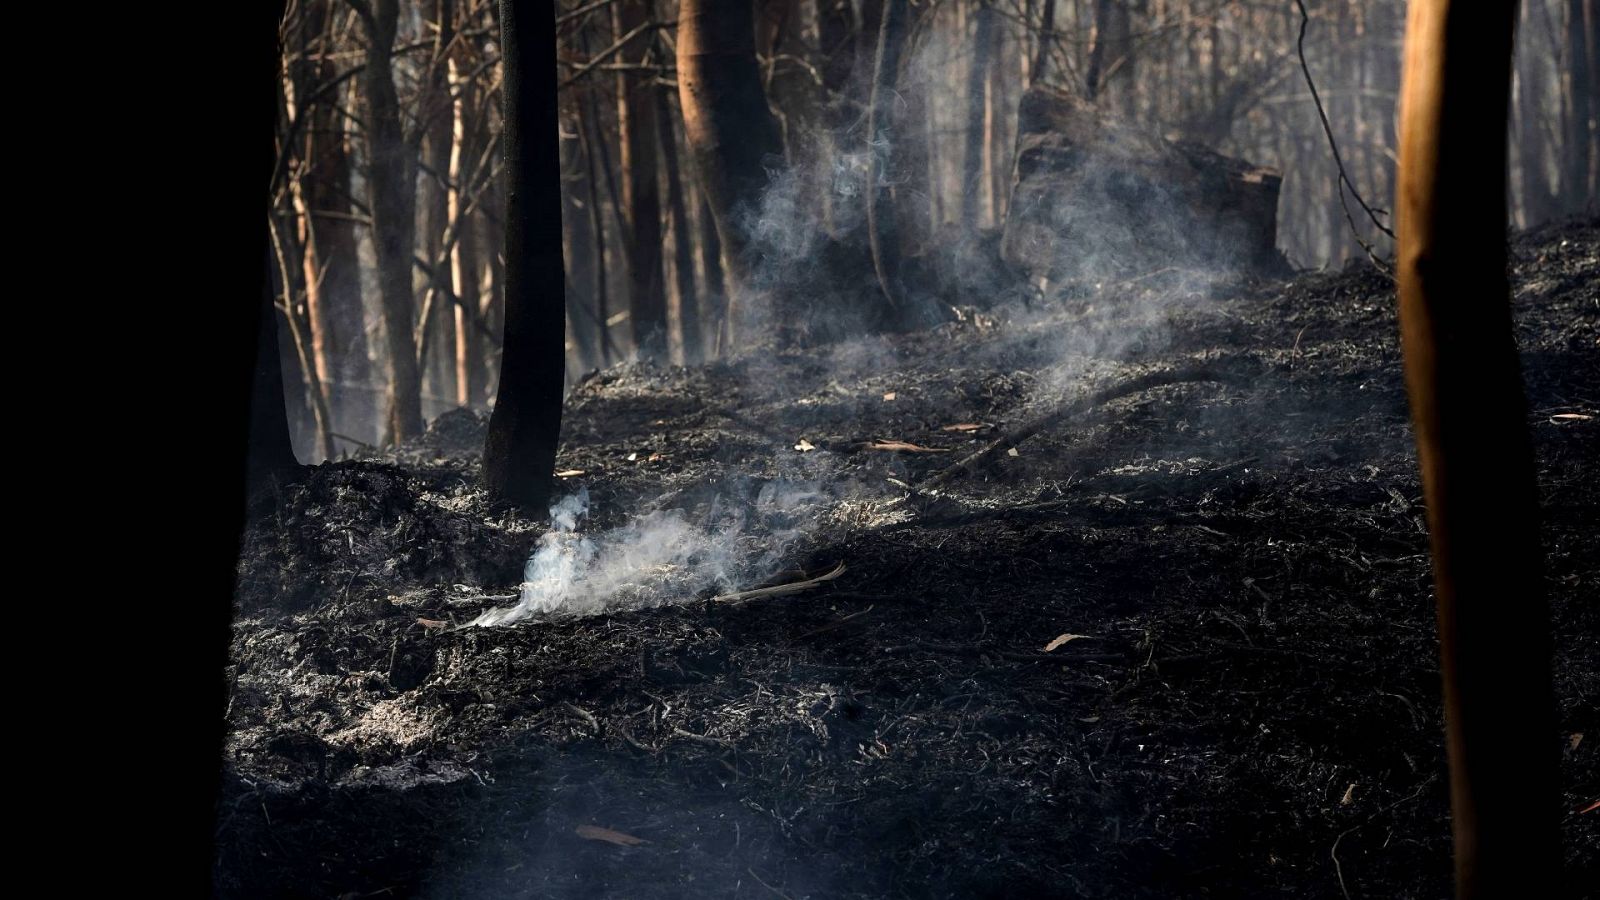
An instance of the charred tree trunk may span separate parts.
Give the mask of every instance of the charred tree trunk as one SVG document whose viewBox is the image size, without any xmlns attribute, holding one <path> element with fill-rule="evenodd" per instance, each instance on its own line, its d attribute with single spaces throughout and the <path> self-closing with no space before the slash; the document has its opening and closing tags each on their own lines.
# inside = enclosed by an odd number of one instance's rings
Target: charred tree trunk
<svg viewBox="0 0 1600 900">
<path fill-rule="evenodd" d="M 1112 0 L 1095 0 L 1093 28 L 1084 84 L 1085 96 L 1092 101 L 1099 97 L 1104 77 L 1105 60 L 1109 35 L 1109 26 L 1112 14 Z"/>
<path fill-rule="evenodd" d="M 871 259 L 882 296 L 891 309 L 898 309 L 901 305 L 894 274 L 898 268 L 898 242 L 894 231 L 895 219 L 892 209 L 883 209 L 889 199 L 884 171 L 892 170 L 891 157 L 896 142 L 889 134 L 888 98 L 893 92 L 904 38 L 906 14 L 905 0 L 883 0 L 882 13 L 877 35 L 874 72 L 868 110 L 866 211 Z"/>
<path fill-rule="evenodd" d="M 586 114 L 580 114 L 584 152 L 587 170 L 588 198 L 588 215 L 594 247 L 594 298 L 600 366 L 608 366 L 615 354 L 610 337 L 609 324 L 609 306 L 605 227 L 601 210 L 599 186 L 601 161 L 597 159 L 601 138 L 594 120 L 595 106 L 590 104 Z"/>
<path fill-rule="evenodd" d="M 1532 227 L 1549 220 L 1555 201 L 1546 174 L 1543 137 L 1540 125 L 1540 108 L 1543 92 L 1539 73 L 1542 62 L 1536 58 L 1515 59 L 1516 115 L 1519 186 L 1523 227 Z M 1531 13 L 1528 6 L 1522 6 L 1521 32 L 1526 35 L 1531 24 Z"/>
<path fill-rule="evenodd" d="M 1412 0 L 1406 38 L 1397 211 L 1401 338 L 1433 550 L 1456 855 L 1457 897 L 1466 899 L 1559 895 L 1550 883 L 1561 868 L 1548 611 L 1543 593 L 1533 460 L 1525 420 L 1526 411 L 1510 319 L 1505 246 L 1506 115 L 1516 2 L 1476 3 Z"/>
<path fill-rule="evenodd" d="M 687 142 L 692 151 L 701 184 L 711 208 L 737 294 L 743 297 L 750 288 L 751 222 L 759 208 L 767 182 L 764 159 L 782 154 L 781 142 L 763 94 L 754 52 L 753 11 L 748 0 L 681 0 L 679 12 L 677 64 L 681 106 Z M 730 303 L 729 334 L 733 337 L 731 320 L 737 305 Z"/>
<path fill-rule="evenodd" d="M 668 194 L 674 252 L 673 269 L 678 300 L 679 331 L 684 363 L 693 365 L 704 358 L 701 315 L 694 280 L 693 252 L 690 237 L 690 228 L 670 107 L 665 88 L 658 88 L 655 92 L 659 140 L 668 181 Z"/>
<path fill-rule="evenodd" d="M 718 357 L 724 356 L 729 346 L 727 298 L 728 293 L 722 258 L 722 248 L 713 213 L 702 191 L 698 217 L 700 240 L 701 264 L 704 306 L 710 321 L 714 355 Z"/>
<path fill-rule="evenodd" d="M 541 513 L 548 499 L 559 435 L 563 382 L 565 322 L 564 271 L 561 255 L 561 212 L 554 10 L 535 0 L 501 0 L 501 43 L 504 62 L 504 140 L 507 198 L 505 214 L 505 329 L 497 401 L 490 420 L 484 455 L 485 479 L 493 500 Z"/>
<path fill-rule="evenodd" d="M 561 152 L 563 215 L 562 226 L 567 292 L 568 334 L 571 357 L 568 366 L 569 374 L 576 376 L 598 367 L 597 332 L 592 290 L 597 266 L 594 256 L 594 242 L 583 200 L 587 184 L 582 144 L 583 127 L 580 113 L 563 122 L 560 144 Z"/>
<path fill-rule="evenodd" d="M 180 744 L 195 798 L 182 800 L 176 844 L 179 848 L 183 879 L 197 894 L 215 891 L 215 845 L 230 688 L 225 677 L 232 631 L 232 595 L 237 579 L 240 537 L 246 521 L 246 496 L 252 489 L 293 473 L 298 467 L 289 439 L 275 336 L 271 251 L 266 195 L 241 190 L 222 199 L 229 218 L 228 240 L 214 243 L 227 259 L 216 266 L 217 274 L 242 280 L 254 268 L 255 298 L 247 286 L 237 300 L 220 306 L 211 360 L 221 365 L 207 374 L 220 381 L 232 403 L 220 412 L 217 458 L 223 475 L 217 489 L 200 492 L 207 527 L 200 530 L 199 581 L 207 601 L 186 612 L 200 621 L 202 650 L 171 673 L 179 692 L 194 691 L 173 707 L 204 709 L 201 741 Z M 240 33 L 246 51 L 224 60 L 218 77 L 250 88 L 251 102 L 223 106 L 221 114 L 230 127 L 222 133 L 243 136 L 228 146 L 253 160 L 251 174 L 266 183 L 277 166 L 273 155 L 278 105 L 279 36 L 285 2 L 260 4 Z M 234 231 L 254 234 L 253 241 L 235 240 Z"/>
<path fill-rule="evenodd" d="M 1030 68 L 1028 84 L 1042 83 L 1047 76 L 1050 53 L 1054 40 L 1054 23 L 1056 0 L 1044 0 L 1042 20 L 1036 53 Z"/>
<path fill-rule="evenodd" d="M 973 51 L 968 77 L 966 100 L 968 117 L 965 130 L 966 140 L 963 180 L 963 201 L 962 214 L 965 227 L 971 232 L 981 226 L 985 176 L 983 168 L 984 146 L 986 141 L 985 114 L 986 79 L 993 42 L 994 14 L 989 0 L 980 0 L 975 15 Z"/>
<path fill-rule="evenodd" d="M 1594 20 L 1594 0 L 1568 0 L 1567 45 L 1569 92 L 1572 101 L 1565 144 L 1562 190 L 1565 200 L 1563 212 L 1571 214 L 1583 212 L 1594 203 L 1593 194 L 1600 186 L 1592 183 L 1593 157 L 1600 149 L 1595 147 L 1594 106 L 1600 99 L 1600 85 L 1591 69 L 1595 64 L 1595 31 L 1600 24 Z"/>
<path fill-rule="evenodd" d="M 387 353 L 387 439 L 397 443 L 420 434 L 423 426 L 420 401 L 420 378 L 413 327 L 414 305 L 412 282 L 415 228 L 415 156 L 404 135 L 391 66 L 398 19 L 398 0 L 349 0 L 363 21 L 368 46 L 362 81 L 366 101 L 369 168 L 368 180 L 373 242 L 376 258 Z"/>
<path fill-rule="evenodd" d="M 641 358 L 663 360 L 667 353 L 667 314 L 662 267 L 662 233 L 657 154 L 656 93 L 653 76 L 639 72 L 622 72 L 617 75 L 620 161 L 624 205 L 627 219 L 630 319 L 635 347 Z M 623 36 L 648 23 L 651 15 L 649 0 L 621 0 L 613 9 L 618 18 L 616 32 Z M 630 55 L 625 48 L 620 56 L 642 66 L 650 58 L 646 49 Z M 650 43 L 637 37 L 634 45 L 647 49 Z"/>
</svg>

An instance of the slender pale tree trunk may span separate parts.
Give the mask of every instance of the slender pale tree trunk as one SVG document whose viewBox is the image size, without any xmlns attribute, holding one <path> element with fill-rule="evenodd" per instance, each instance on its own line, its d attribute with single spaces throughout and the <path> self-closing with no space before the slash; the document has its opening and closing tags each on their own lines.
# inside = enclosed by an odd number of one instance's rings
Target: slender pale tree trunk
<svg viewBox="0 0 1600 900">
<path fill-rule="evenodd" d="M 558 443 L 563 387 L 565 325 L 564 272 L 561 255 L 561 214 L 556 42 L 553 6 L 540 0 L 501 0 L 501 37 L 505 107 L 503 140 L 506 160 L 505 258 L 506 262 L 505 331 L 498 390 L 485 444 L 484 467 L 487 488 L 493 500 L 542 514 L 548 499 Z"/>
<path fill-rule="evenodd" d="M 454 95 L 452 106 L 450 155 L 448 165 L 447 220 L 456 223 L 457 237 L 450 254 L 450 288 L 457 302 L 453 304 L 454 340 L 453 353 L 457 404 L 468 407 L 483 403 L 485 382 L 479 336 L 472 318 L 480 303 L 479 263 L 476 221 L 464 211 L 463 180 L 470 174 L 466 169 L 468 160 L 476 156 L 477 148 L 471 145 L 472 124 L 469 120 L 475 110 L 476 96 L 471 80 L 462 76 L 457 58 L 453 54 L 448 63 L 448 82 Z"/>
<path fill-rule="evenodd" d="M 1549 621 L 1542 579 L 1535 479 L 1506 280 L 1505 137 L 1516 0 L 1411 0 L 1406 38 L 1397 210 L 1397 263 L 1402 347 L 1433 551 L 1456 854 L 1457 896 L 1463 900 L 1553 896 L 1562 863 L 1558 827 L 1557 739 L 1550 679 Z"/>
</svg>

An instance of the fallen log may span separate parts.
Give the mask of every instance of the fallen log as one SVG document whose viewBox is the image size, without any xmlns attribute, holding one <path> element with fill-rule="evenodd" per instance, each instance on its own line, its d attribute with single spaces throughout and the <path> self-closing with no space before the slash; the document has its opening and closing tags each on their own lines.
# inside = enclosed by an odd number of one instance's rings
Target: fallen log
<svg viewBox="0 0 1600 900">
<path fill-rule="evenodd" d="M 1150 372 L 1121 381 L 1092 392 L 1004 434 L 924 481 L 916 487 L 916 492 L 928 492 L 940 487 L 982 465 L 1000 453 L 1016 446 L 1042 431 L 1066 419 L 1083 414 L 1108 402 L 1155 388 L 1180 383 L 1209 381 L 1233 384 L 1247 384 L 1259 377 L 1264 369 L 1252 358 L 1237 358 Z"/>
</svg>

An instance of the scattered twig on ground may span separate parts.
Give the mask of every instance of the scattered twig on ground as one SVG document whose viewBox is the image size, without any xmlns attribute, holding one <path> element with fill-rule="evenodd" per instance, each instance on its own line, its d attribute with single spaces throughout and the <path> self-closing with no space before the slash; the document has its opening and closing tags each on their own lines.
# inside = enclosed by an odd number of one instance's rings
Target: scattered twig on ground
<svg viewBox="0 0 1600 900">
<path fill-rule="evenodd" d="M 940 487 L 984 464 L 1002 451 L 1012 448 L 1061 421 L 1082 414 L 1111 401 L 1158 387 L 1187 382 L 1208 381 L 1239 383 L 1259 374 L 1259 369 L 1236 363 L 1238 370 L 1230 370 L 1227 364 L 1202 364 L 1148 373 L 1121 381 L 1086 395 L 1008 432 L 944 470 L 935 474 L 918 486 L 922 492 Z"/>
</svg>

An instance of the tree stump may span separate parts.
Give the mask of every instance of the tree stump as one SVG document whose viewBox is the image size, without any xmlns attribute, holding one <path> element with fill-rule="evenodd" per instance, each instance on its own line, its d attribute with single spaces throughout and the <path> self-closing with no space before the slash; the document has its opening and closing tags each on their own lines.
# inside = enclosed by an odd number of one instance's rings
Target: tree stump
<svg viewBox="0 0 1600 900">
<path fill-rule="evenodd" d="M 1087 101 L 1037 86 L 1026 93 L 1019 108 L 1018 140 L 1012 194 L 1001 249 L 1006 262 L 1051 281 L 1136 274 L 1172 266 L 1237 270 L 1281 269 L 1285 263 L 1275 247 L 1277 202 L 1282 179 L 1278 171 L 1224 156 L 1198 143 L 1168 140 L 1144 128 L 1111 117 Z"/>
</svg>

